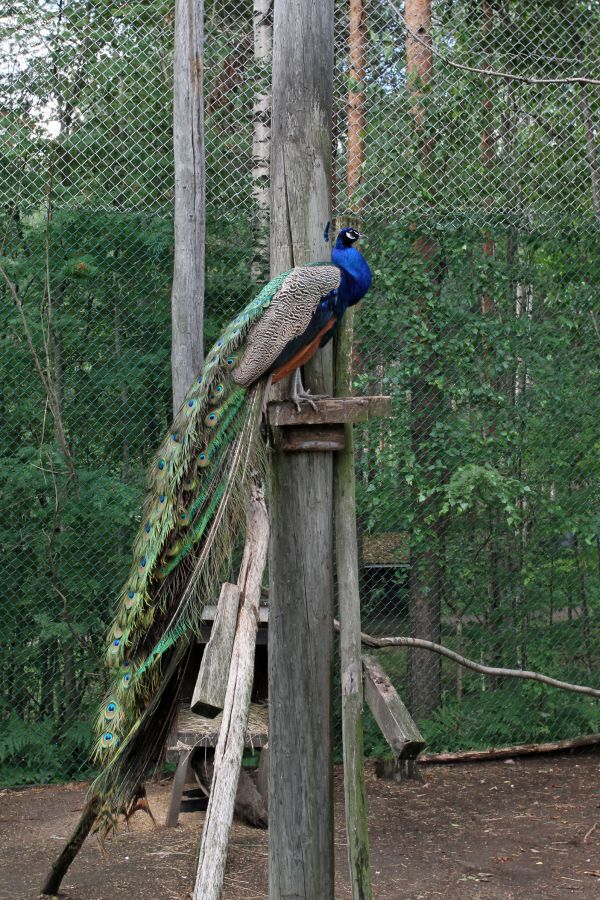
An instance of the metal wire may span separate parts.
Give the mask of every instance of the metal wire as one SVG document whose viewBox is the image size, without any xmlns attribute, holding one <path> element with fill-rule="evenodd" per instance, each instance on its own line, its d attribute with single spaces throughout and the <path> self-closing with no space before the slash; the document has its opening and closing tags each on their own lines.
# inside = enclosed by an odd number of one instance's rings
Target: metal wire
<svg viewBox="0 0 600 900">
<path fill-rule="evenodd" d="M 532 668 L 563 680 L 598 685 L 597 615 L 600 589 L 598 407 L 600 170 L 597 162 L 598 88 L 593 84 L 538 84 L 535 79 L 599 78 L 600 11 L 595 4 L 434 2 L 431 71 L 425 84 L 407 70 L 407 30 L 387 0 L 364 0 L 364 75 L 357 84 L 348 70 L 348 2 L 336 2 L 334 109 L 334 184 L 337 215 L 360 212 L 375 284 L 356 317 L 355 391 L 392 394 L 396 417 L 356 428 L 363 630 L 435 640 L 486 665 Z M 67 779 L 87 771 L 90 723 L 103 680 L 100 650 L 114 595 L 125 573 L 148 461 L 170 418 L 169 344 L 173 182 L 171 136 L 173 4 L 168 0 L 122 5 L 65 0 L 15 0 L 0 19 L 0 130 L 0 265 L 16 288 L 24 319 L 3 279 L 1 335 L 3 506 L 0 783 Z M 251 0 L 215 0 L 206 3 L 207 343 L 256 288 L 251 276 L 269 269 L 258 234 L 266 219 L 256 206 L 254 118 L 268 84 L 268 61 L 255 57 Z M 431 748 L 452 750 L 567 737 L 600 730 L 596 701 L 459 672 L 450 661 L 421 663 L 403 650 L 377 651 L 401 695 L 415 714 Z M 348 181 L 348 92 L 364 94 L 364 149 L 358 186 Z M 386 750 L 375 724 L 367 717 L 367 749 L 376 754 Z M 521 81 L 471 70 L 511 73 Z"/>
</svg>

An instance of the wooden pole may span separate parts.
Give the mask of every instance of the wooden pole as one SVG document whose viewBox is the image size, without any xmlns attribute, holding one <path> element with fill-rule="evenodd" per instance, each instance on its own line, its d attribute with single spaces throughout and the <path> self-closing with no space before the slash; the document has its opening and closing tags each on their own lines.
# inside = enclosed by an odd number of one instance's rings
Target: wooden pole
<svg viewBox="0 0 600 900">
<path fill-rule="evenodd" d="M 332 900 L 334 893 L 331 684 L 332 680 L 332 456 L 330 452 L 274 453 L 272 458 L 269 655 L 269 895 L 272 900 L 292 897 L 296 900 Z M 329 245 L 323 237 L 331 215 L 331 127 L 333 64 L 333 0 L 275 0 L 274 15 L 271 198 L 271 265 L 272 275 L 295 265 L 329 258 Z M 331 350 L 328 346 L 306 369 L 306 382 L 315 393 L 332 392 Z"/>
<path fill-rule="evenodd" d="M 364 773 L 363 718 L 363 687 L 361 663 L 361 627 L 357 548 L 354 454 L 352 423 L 345 423 L 345 449 L 336 455 L 334 466 L 334 498 L 336 565 L 340 630 L 340 656 L 342 699 L 342 718 L 345 804 L 348 857 L 353 900 L 365 900 L 372 897 L 368 834 L 367 803 Z M 348 310 L 336 345 L 336 393 L 348 395 L 351 390 L 351 355 L 353 331 L 353 310 Z"/>
<path fill-rule="evenodd" d="M 345 448 L 334 457 L 334 499 L 336 566 L 340 628 L 340 653 L 345 812 L 348 858 L 353 900 L 367 900 L 372 897 L 366 791 L 364 771 L 363 716 L 363 685 L 361 661 L 361 629 L 356 516 L 354 444 L 352 423 L 345 423 Z M 348 41 L 351 88 L 348 93 L 348 152 L 347 179 L 349 206 L 359 213 L 364 205 L 359 193 L 363 180 L 365 112 L 365 66 L 366 24 L 363 0 L 349 0 L 349 18 Z M 352 355 L 354 308 L 346 312 L 336 343 L 335 382 L 336 394 L 348 397 L 352 392 Z"/>
<path fill-rule="evenodd" d="M 269 523 L 262 490 L 255 488 L 249 506 L 246 544 L 238 584 L 242 604 L 240 608 L 222 719 L 214 760 L 214 772 L 201 843 L 193 900 L 221 900 L 229 834 L 232 820 L 244 746 L 244 739 L 248 718 L 253 677 L 256 636 L 259 614 L 260 589 L 267 556 Z"/>
<path fill-rule="evenodd" d="M 175 0 L 175 17 L 173 76 L 174 80 L 173 119 L 173 135 L 175 178 L 174 222 L 174 266 L 171 301 L 172 329 L 171 363 L 172 371 L 173 411 L 177 412 L 196 373 L 201 369 L 203 361 L 204 254 L 205 244 L 205 174 L 203 108 L 203 48 L 204 0 Z"/>
</svg>

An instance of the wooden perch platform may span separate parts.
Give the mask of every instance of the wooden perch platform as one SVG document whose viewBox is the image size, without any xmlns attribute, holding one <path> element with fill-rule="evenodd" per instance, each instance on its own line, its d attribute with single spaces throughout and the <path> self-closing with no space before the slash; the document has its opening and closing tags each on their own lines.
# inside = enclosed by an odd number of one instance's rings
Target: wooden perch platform
<svg viewBox="0 0 600 900">
<path fill-rule="evenodd" d="M 377 418 L 392 417 L 391 396 L 372 396 L 370 397 L 355 397 L 314 399 L 316 411 L 308 403 L 304 403 L 299 412 L 291 401 L 268 403 L 268 420 L 270 425 L 274 430 L 276 448 L 286 452 L 308 452 L 341 451 L 345 446 L 345 436 L 344 425 L 368 421 Z"/>
<path fill-rule="evenodd" d="M 291 401 L 268 403 L 268 423 L 274 427 L 298 425 L 322 425 L 363 422 L 376 418 L 392 417 L 392 409 L 391 396 L 370 396 L 368 397 L 355 397 L 315 399 L 316 411 L 307 403 L 303 404 L 299 413 Z"/>
</svg>

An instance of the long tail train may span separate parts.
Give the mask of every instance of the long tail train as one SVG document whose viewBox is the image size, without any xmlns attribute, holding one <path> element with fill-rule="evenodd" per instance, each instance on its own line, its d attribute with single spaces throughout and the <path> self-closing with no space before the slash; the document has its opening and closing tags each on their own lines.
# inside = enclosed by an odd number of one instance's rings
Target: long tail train
<svg viewBox="0 0 600 900">
<path fill-rule="evenodd" d="M 95 754 L 104 767 L 90 788 L 89 797 L 99 801 L 102 830 L 111 830 L 120 812 L 130 807 L 152 763 L 160 757 L 173 722 L 186 659 L 200 623 L 202 606 L 218 589 L 244 521 L 250 480 L 265 477 L 265 446 L 260 434 L 260 415 L 265 385 L 263 379 L 246 388 L 235 382 L 234 374 L 246 331 L 260 317 L 287 276 L 287 272 L 270 282 L 228 327 L 207 356 L 202 374 L 197 377 L 152 465 L 140 531 L 133 545 L 133 564 L 119 600 L 116 616 L 108 636 L 107 661 L 113 672 L 110 688 L 98 718 Z"/>
</svg>

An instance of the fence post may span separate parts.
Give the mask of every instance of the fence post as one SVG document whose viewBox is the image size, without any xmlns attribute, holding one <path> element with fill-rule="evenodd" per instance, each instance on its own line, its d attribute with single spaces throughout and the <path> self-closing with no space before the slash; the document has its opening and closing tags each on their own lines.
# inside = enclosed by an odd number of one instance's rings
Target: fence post
<svg viewBox="0 0 600 900">
<path fill-rule="evenodd" d="M 269 731 L 269 895 L 274 900 L 286 897 L 326 900 L 334 897 L 334 872 L 331 697 L 332 671 L 332 456 L 330 452 L 275 453 L 273 459 L 270 582 L 269 671 L 270 718 Z M 273 275 L 294 265 L 329 258 L 329 245 L 323 238 L 330 215 L 331 175 L 331 122 L 333 66 L 333 0 L 275 0 L 274 15 L 272 144 L 271 263 Z M 315 391 L 332 392 L 331 353 L 329 348 L 307 368 L 309 386 Z"/>
</svg>

